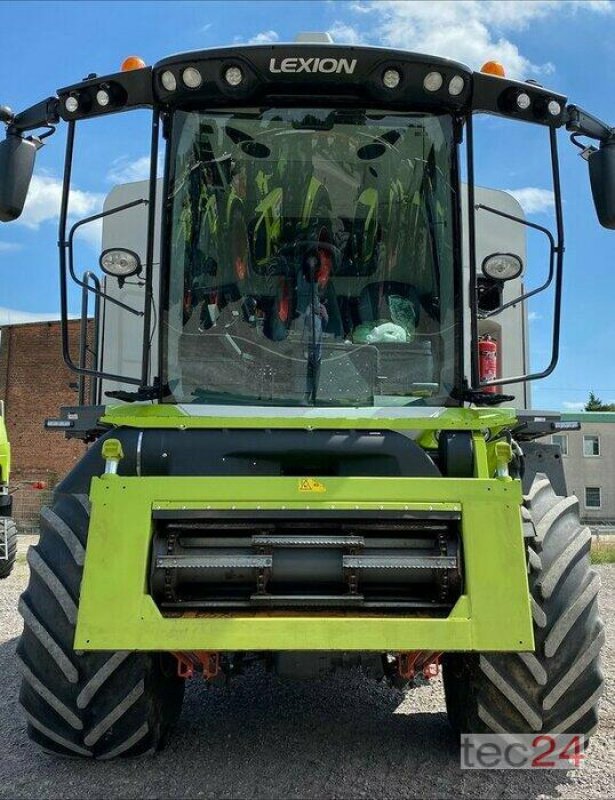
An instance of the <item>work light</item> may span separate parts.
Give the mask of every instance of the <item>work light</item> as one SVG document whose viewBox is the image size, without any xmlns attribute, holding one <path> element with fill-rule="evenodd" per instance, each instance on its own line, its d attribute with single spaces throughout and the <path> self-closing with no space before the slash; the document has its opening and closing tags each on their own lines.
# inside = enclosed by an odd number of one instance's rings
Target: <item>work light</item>
<svg viewBox="0 0 615 800">
<path fill-rule="evenodd" d="M 518 108 L 522 110 L 527 110 L 531 104 L 531 98 L 526 92 L 522 92 L 517 95 L 516 102 Z"/>
<path fill-rule="evenodd" d="M 425 76 L 423 83 L 424 89 L 430 92 L 436 92 L 442 87 L 443 83 L 443 76 L 438 72 L 430 72 Z"/>
<path fill-rule="evenodd" d="M 502 253 L 495 253 L 485 258 L 482 264 L 482 271 L 488 277 L 495 280 L 505 281 L 517 278 L 521 273 L 523 269 L 523 263 L 520 257 L 514 254 Z"/>
<path fill-rule="evenodd" d="M 401 78 L 400 72 L 395 69 L 388 69 L 384 72 L 383 79 L 383 83 L 386 88 L 390 89 L 394 89 L 399 85 Z"/>
<path fill-rule="evenodd" d="M 188 88 L 195 89 L 199 88 L 202 83 L 202 76 L 198 69 L 192 67 L 188 67 L 183 70 L 182 74 L 182 78 L 184 83 Z"/>
<path fill-rule="evenodd" d="M 554 100 L 551 100 L 548 104 L 547 108 L 549 113 L 553 116 L 558 116 L 561 112 L 561 104 Z"/>
<path fill-rule="evenodd" d="M 177 81 L 175 75 L 169 70 L 167 70 L 162 73 L 161 78 L 161 82 L 163 87 L 168 91 L 175 91 L 177 87 Z"/>
<path fill-rule="evenodd" d="M 99 106 L 106 107 L 110 102 L 110 96 L 108 92 L 104 89 L 99 89 L 96 94 L 96 100 Z"/>
<path fill-rule="evenodd" d="M 101 269 L 108 275 L 120 278 L 124 278 L 129 277 L 140 272 L 141 268 L 141 264 L 139 256 L 133 251 L 122 249 L 108 249 L 102 253 L 99 261 Z"/>
<path fill-rule="evenodd" d="M 460 95 L 464 88 L 465 84 L 463 77 L 459 75 L 454 75 L 451 79 L 448 85 L 448 90 L 450 95 L 455 96 Z"/>
<path fill-rule="evenodd" d="M 225 79 L 228 84 L 233 87 L 240 85 L 243 80 L 243 73 L 241 69 L 237 66 L 230 66 L 225 72 Z"/>
</svg>

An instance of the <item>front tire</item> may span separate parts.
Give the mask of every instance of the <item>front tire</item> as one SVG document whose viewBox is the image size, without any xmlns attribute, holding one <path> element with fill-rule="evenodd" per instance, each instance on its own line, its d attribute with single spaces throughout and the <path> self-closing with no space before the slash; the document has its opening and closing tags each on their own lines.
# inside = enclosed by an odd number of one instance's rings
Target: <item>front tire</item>
<svg viewBox="0 0 615 800">
<path fill-rule="evenodd" d="M 17 649 L 23 672 L 20 700 L 27 718 L 29 737 L 44 749 L 60 755 L 108 759 L 118 756 L 138 755 L 161 747 L 167 732 L 180 714 L 185 682 L 176 677 L 172 658 L 163 654 L 120 652 L 76 652 L 73 647 L 89 519 L 89 501 L 85 495 L 58 495 L 52 508 L 43 508 L 41 514 L 41 537 L 38 545 L 29 549 L 30 582 L 18 605 L 24 620 L 24 630 Z"/>
<path fill-rule="evenodd" d="M 17 528 L 15 522 L 10 518 L 0 518 L 0 579 L 6 578 L 10 575 L 16 559 L 17 551 Z"/>
<path fill-rule="evenodd" d="M 444 660 L 443 676 L 449 722 L 457 732 L 470 733 L 501 732 L 520 733 L 542 732 L 582 734 L 587 740 L 598 725 L 597 703 L 605 685 L 599 663 L 599 654 L 604 641 L 604 626 L 598 615 L 597 598 L 600 578 L 590 566 L 591 531 L 580 524 L 577 498 L 557 496 L 545 475 L 537 475 L 524 505 L 529 577 L 536 649 L 530 653 L 448 654 Z"/>
</svg>

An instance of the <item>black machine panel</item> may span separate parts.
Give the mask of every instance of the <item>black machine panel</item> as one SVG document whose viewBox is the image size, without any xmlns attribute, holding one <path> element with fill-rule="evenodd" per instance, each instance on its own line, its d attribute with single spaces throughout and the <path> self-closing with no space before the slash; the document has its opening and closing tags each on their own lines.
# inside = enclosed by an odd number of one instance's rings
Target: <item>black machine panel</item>
<svg viewBox="0 0 615 800">
<path fill-rule="evenodd" d="M 196 511 L 154 511 L 154 534 L 151 553 L 150 592 L 163 611 L 246 607 L 251 608 L 385 608 L 391 610 L 427 609 L 431 612 L 450 609 L 461 592 L 459 514 L 438 512 L 289 512 L 260 512 L 255 523 L 254 512 Z"/>
</svg>

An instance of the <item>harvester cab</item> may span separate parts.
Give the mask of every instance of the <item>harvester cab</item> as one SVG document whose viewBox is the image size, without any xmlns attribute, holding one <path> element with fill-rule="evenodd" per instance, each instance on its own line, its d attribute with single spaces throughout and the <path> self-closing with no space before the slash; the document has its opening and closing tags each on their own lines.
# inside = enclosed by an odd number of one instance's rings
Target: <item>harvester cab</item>
<svg viewBox="0 0 615 800">
<path fill-rule="evenodd" d="M 8 577 L 12 570 L 15 562 L 17 551 L 17 531 L 15 523 L 11 517 L 12 509 L 12 499 L 9 493 L 9 483 L 11 459 L 11 453 L 7 433 L 4 414 L 4 402 L 0 400 L 0 579 Z"/>
<path fill-rule="evenodd" d="M 3 109 L 8 138 L 0 145 L 0 220 L 15 219 L 23 207 L 37 149 L 60 121 L 66 123 L 66 157 L 59 237 L 64 361 L 79 375 L 79 404 L 47 424 L 91 443 L 87 453 L 57 488 L 51 508 L 42 510 L 41 540 L 30 560 L 31 581 L 20 605 L 26 627 L 18 650 L 25 665 L 22 699 L 32 739 L 60 754 L 105 757 L 137 754 L 159 746 L 179 714 L 185 677 L 230 678 L 258 659 L 284 675 L 314 675 L 353 664 L 398 684 L 436 672 L 442 662 L 450 722 L 458 731 L 575 732 L 587 739 L 595 727 L 602 680 L 597 659 L 604 636 L 596 605 L 598 579 L 589 566 L 590 533 L 580 525 L 576 498 L 566 497 L 557 458 L 536 440 L 561 428 L 557 415 L 531 415 L 527 385 L 553 371 L 558 360 L 564 248 L 557 137 L 562 127 L 599 145 L 584 146 L 600 224 L 615 229 L 615 140 L 613 130 L 543 86 L 508 80 L 492 62 L 479 73 L 450 60 L 405 52 L 304 42 L 212 50 L 172 56 L 150 68 L 132 57 L 117 74 L 88 77 L 18 115 Z M 137 109 L 151 109 L 149 181 L 116 187 L 99 213 L 69 225 L 68 208 L 76 134 L 85 121 Z M 508 194 L 476 186 L 473 119 L 480 113 L 536 126 L 548 141 L 555 208 L 555 232 L 527 221 Z M 538 371 L 528 367 L 525 315 L 529 298 L 549 289 L 553 297 L 553 335 L 549 361 Z M 77 274 L 73 241 L 82 225 L 103 220 L 101 269 Z M 542 232 L 550 246 L 546 278 L 537 287 L 525 287 L 524 232 L 528 227 Z M 83 292 L 80 352 L 70 352 L 68 329 L 72 282 Z M 544 447 L 544 458 L 527 458 L 536 447 Z M 461 183 L 462 149 L 468 181 Z"/>
</svg>

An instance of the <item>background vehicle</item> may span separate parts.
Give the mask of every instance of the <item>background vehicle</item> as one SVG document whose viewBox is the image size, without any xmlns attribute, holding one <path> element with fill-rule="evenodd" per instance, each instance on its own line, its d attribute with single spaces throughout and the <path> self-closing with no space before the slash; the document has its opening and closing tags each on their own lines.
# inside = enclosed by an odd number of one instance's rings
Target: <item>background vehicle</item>
<svg viewBox="0 0 615 800">
<path fill-rule="evenodd" d="M 0 579 L 8 577 L 13 568 L 17 552 L 17 528 L 11 516 L 12 503 L 8 488 L 10 471 L 10 445 L 8 440 L 4 418 L 4 404 L 0 400 Z"/>
<path fill-rule="evenodd" d="M 540 450 L 540 475 L 527 456 L 530 441 L 562 426 L 556 418 L 496 406 L 516 399 L 499 391 L 548 375 L 557 364 L 563 261 L 563 233 L 556 132 L 561 126 L 601 142 L 586 152 L 601 224 L 615 228 L 614 132 L 547 89 L 436 58 L 404 52 L 305 43 L 207 51 L 170 57 L 149 68 L 130 59 L 126 72 L 83 80 L 17 116 L 3 112 L 9 138 L 0 146 L 0 218 L 16 218 L 23 205 L 38 143 L 24 133 L 63 120 L 68 123 L 66 173 L 59 236 L 63 319 L 66 334 L 69 276 L 96 299 L 98 329 L 73 360 L 65 335 L 64 358 L 81 376 L 81 404 L 48 425 L 93 442 L 86 456 L 57 488 L 53 507 L 42 512 L 42 540 L 31 556 L 32 579 L 20 605 L 26 627 L 18 649 L 25 666 L 22 698 L 31 737 L 55 753 L 108 758 L 158 748 L 180 712 L 184 678 L 198 671 L 211 680 L 230 678 L 258 658 L 283 675 L 310 677 L 353 664 L 400 684 L 434 672 L 443 661 L 449 719 L 458 731 L 558 731 L 592 735 L 602 683 L 598 662 L 603 633 L 596 606 L 598 579 L 589 566 L 590 534 L 579 525 L 576 499 L 557 496 L 545 472 L 560 478 L 547 445 Z M 474 181 L 473 115 L 482 111 L 541 126 L 550 143 L 556 214 L 547 279 L 536 290 L 519 287 L 524 255 L 498 246 L 498 225 L 524 223 L 500 195 L 478 194 Z M 75 274 L 72 237 L 84 219 L 66 231 L 74 137 L 81 120 L 137 107 L 152 107 L 151 170 L 147 198 L 120 186 L 105 207 L 104 291 L 96 274 Z M 493 372 L 484 338 L 505 314 L 550 286 L 554 295 L 553 350 L 546 369 L 528 374 L 524 343 Z M 132 219 L 146 208 L 147 225 L 108 225 L 112 217 Z M 468 187 L 460 183 L 459 149 L 465 136 Z M 159 137 L 167 141 L 164 174 L 157 182 Z M 141 347 L 135 353 L 134 320 L 141 320 Z M 133 231 L 146 231 L 140 248 Z"/>
</svg>

